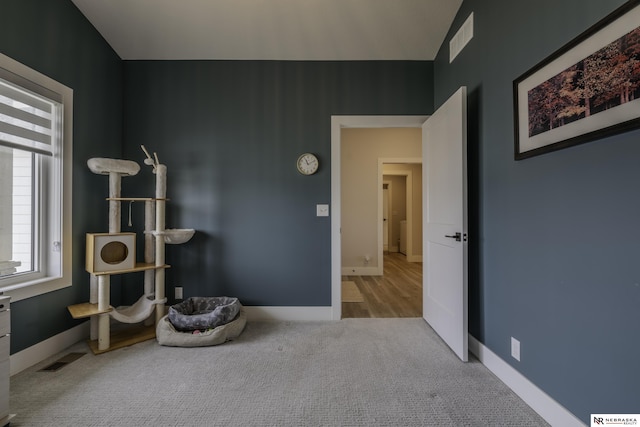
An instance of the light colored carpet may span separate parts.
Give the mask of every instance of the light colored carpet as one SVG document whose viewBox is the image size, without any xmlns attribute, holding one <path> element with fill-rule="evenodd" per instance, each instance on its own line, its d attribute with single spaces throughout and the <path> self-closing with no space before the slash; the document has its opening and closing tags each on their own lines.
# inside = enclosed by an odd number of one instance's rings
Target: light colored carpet
<svg viewBox="0 0 640 427">
<path fill-rule="evenodd" d="M 342 281 L 341 286 L 341 294 L 342 302 L 364 302 L 364 298 L 357 286 L 355 282 L 351 281 Z"/>
<path fill-rule="evenodd" d="M 11 422 L 12 426 L 437 426 L 543 426 L 548 425 L 517 396 L 475 359 L 466 364 L 459 361 L 421 318 L 405 319 L 348 319 L 332 322 L 249 322 L 245 330 L 235 341 L 214 347 L 188 348 L 161 347 L 154 340 L 95 356 L 84 342 L 11 378 L 10 412 L 18 414 Z M 55 372 L 37 371 L 67 353 L 86 350 L 86 355 Z"/>
</svg>

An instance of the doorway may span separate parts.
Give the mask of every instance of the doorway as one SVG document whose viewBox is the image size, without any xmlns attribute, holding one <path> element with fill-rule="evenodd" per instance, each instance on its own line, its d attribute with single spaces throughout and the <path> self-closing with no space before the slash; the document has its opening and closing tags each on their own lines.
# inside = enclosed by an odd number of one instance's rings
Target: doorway
<svg viewBox="0 0 640 427">
<path fill-rule="evenodd" d="M 332 215 L 331 225 L 332 255 L 332 319 L 337 320 L 342 318 L 342 253 L 342 219 L 340 214 L 342 210 L 341 178 L 341 167 L 342 129 L 347 128 L 420 128 L 428 116 L 332 116 L 332 175 L 331 179 L 332 197 L 332 211 L 339 214 Z M 380 230 L 378 234 L 379 244 L 379 251 L 376 255 L 378 261 L 383 261 L 382 250 L 383 246 L 382 219 L 382 202 L 380 198 L 378 213 Z M 415 158 L 409 159 L 393 159 L 394 162 L 403 163 L 403 160 L 408 163 L 414 162 Z M 378 262 L 376 268 L 380 271 L 378 275 L 382 275 L 383 262 Z M 382 174 L 379 174 L 379 191 L 382 192 Z M 369 262 L 368 254 L 363 254 L 361 262 Z"/>
<path fill-rule="evenodd" d="M 389 252 L 399 252 L 405 255 L 408 262 L 422 262 L 422 158 L 404 159 L 381 158 L 379 169 L 382 175 L 383 187 L 381 196 L 383 205 L 383 227 L 387 222 L 390 235 Z M 384 214 L 384 185 L 385 181 L 393 189 L 395 184 L 395 191 L 390 191 L 391 200 L 388 206 L 389 214 L 386 222 Z"/>
<path fill-rule="evenodd" d="M 378 248 L 382 255 L 379 261 L 382 265 L 382 274 L 355 274 L 354 269 L 343 267 L 342 286 L 342 318 L 389 318 L 422 317 L 422 169 L 421 158 L 414 158 L 415 163 L 404 163 L 385 158 L 379 159 L 378 176 L 377 181 L 382 183 L 377 199 L 369 199 L 370 209 L 375 211 L 375 204 L 380 204 L 382 212 L 381 228 L 375 231 L 382 234 L 382 248 Z M 354 212 L 349 212 L 349 203 L 343 203 L 342 218 L 352 216 Z M 343 188 L 348 195 L 350 187 L 344 180 L 349 179 L 348 175 L 343 177 Z M 349 144 L 350 138 L 347 132 L 343 137 L 343 143 Z M 422 137 L 416 132 L 412 132 L 419 143 Z M 343 241 L 343 249 L 350 246 Z M 343 239 L 354 236 L 343 234 Z M 385 133 L 385 138 L 394 135 Z"/>
<path fill-rule="evenodd" d="M 342 285 L 344 289 L 341 308 L 343 318 L 422 318 L 422 263 L 416 263 L 408 262 L 405 255 L 398 252 L 389 252 L 384 254 L 384 271 L 382 276 L 354 276 L 350 275 L 342 276 Z"/>
</svg>

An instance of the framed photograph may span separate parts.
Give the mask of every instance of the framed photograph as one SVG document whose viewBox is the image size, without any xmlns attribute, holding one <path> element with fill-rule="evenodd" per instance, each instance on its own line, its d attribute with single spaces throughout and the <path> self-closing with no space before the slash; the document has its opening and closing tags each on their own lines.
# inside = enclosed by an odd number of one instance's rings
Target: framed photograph
<svg viewBox="0 0 640 427">
<path fill-rule="evenodd" d="M 631 0 L 560 49 L 535 67 L 514 81 L 515 159 L 519 160 L 593 140 L 609 135 L 640 127 L 640 0 Z"/>
</svg>

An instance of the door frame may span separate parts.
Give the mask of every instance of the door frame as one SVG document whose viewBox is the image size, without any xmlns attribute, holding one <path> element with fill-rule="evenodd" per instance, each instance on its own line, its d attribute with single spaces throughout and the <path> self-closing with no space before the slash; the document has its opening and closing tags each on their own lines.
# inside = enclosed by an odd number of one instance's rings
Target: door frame
<svg viewBox="0 0 640 427">
<path fill-rule="evenodd" d="M 382 276 L 384 271 L 383 242 L 383 227 L 382 223 L 383 219 L 382 194 L 383 175 L 404 176 L 406 184 L 405 191 L 406 200 L 405 203 L 405 208 L 407 212 L 407 229 L 408 233 L 407 246 L 408 244 L 407 258 L 410 262 L 414 262 L 413 249 L 413 203 L 412 199 L 413 193 L 413 173 L 411 169 L 391 171 L 385 174 L 384 169 L 384 164 L 399 164 L 403 165 L 422 164 L 422 158 L 406 158 L 378 158 L 377 181 L 378 192 L 377 195 L 377 222 L 378 226 L 377 233 L 377 259 L 379 260 L 377 270 L 377 275 Z"/>
<path fill-rule="evenodd" d="M 379 180 L 383 180 L 383 176 L 404 176 L 406 185 L 405 190 L 405 195 L 406 199 L 405 203 L 407 227 L 407 252 L 406 256 L 408 262 L 422 262 L 422 255 L 414 255 L 413 244 L 414 226 L 417 219 L 413 217 L 413 171 L 410 169 L 401 169 L 385 172 L 384 167 L 385 164 L 408 165 L 422 165 L 423 161 L 422 157 L 418 158 L 383 158 L 379 159 L 378 172 L 379 176 Z M 381 264 L 381 270 L 383 270 L 383 258 L 380 254 Z M 381 193 L 379 193 L 379 199 L 382 198 Z"/>
<path fill-rule="evenodd" d="M 341 128 L 421 128 L 423 123 L 428 119 L 428 115 L 421 116 L 331 116 L 331 202 L 333 215 L 331 215 L 331 282 L 332 320 L 340 320 L 342 315 L 341 306 L 341 172 Z"/>
</svg>

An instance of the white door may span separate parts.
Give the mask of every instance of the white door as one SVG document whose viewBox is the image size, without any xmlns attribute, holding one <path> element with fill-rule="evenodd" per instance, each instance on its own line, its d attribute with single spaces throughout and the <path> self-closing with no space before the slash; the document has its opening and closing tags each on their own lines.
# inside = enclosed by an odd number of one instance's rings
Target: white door
<svg viewBox="0 0 640 427">
<path fill-rule="evenodd" d="M 424 250 L 425 260 L 423 264 L 423 317 L 462 361 L 468 361 L 467 288 L 468 277 L 467 270 L 467 188 L 466 165 L 466 87 L 462 87 L 423 124 L 423 154 L 425 169 L 423 175 L 423 216 Z"/>
</svg>

